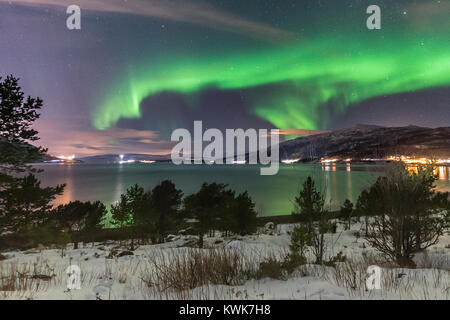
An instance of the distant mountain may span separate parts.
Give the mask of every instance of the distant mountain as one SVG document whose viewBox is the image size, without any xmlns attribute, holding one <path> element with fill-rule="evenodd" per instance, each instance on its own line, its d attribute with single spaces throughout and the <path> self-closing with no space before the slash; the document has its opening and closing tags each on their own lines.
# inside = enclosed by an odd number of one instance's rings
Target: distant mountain
<svg viewBox="0 0 450 320">
<path fill-rule="evenodd" d="M 170 155 L 158 155 L 136 154 L 124 154 L 123 161 L 133 160 L 138 161 L 156 161 L 161 162 L 170 161 Z M 80 158 L 78 159 L 86 163 L 93 163 L 91 164 L 100 163 L 116 163 L 121 161 L 120 154 L 108 154 L 106 155 L 100 155 Z"/>
<path fill-rule="evenodd" d="M 299 138 L 280 143 L 280 160 L 299 159 L 304 162 L 316 162 L 324 158 L 351 159 L 355 162 L 367 159 L 384 159 L 390 156 L 398 156 L 450 158 L 450 127 L 445 127 L 433 129 L 415 126 L 397 127 L 385 127 L 361 124 L 353 127 Z M 170 155 L 125 154 L 122 160 L 151 161 L 166 162 L 171 161 Z M 77 160 L 87 163 L 118 163 L 121 159 L 119 154 L 108 154 L 81 158 Z"/>
<path fill-rule="evenodd" d="M 413 126 L 401 127 L 384 127 L 369 125 L 356 125 L 355 127 L 347 129 L 338 130 L 326 133 L 289 140 L 280 144 L 280 154 L 281 160 L 286 159 L 295 159 L 299 158 L 305 161 L 317 161 L 323 158 L 331 158 L 333 157 L 341 159 L 351 158 L 354 160 L 359 160 L 367 158 L 378 159 L 390 156 L 400 155 L 420 157 L 441 157 L 450 158 L 450 127 L 436 128 L 436 129 Z"/>
</svg>

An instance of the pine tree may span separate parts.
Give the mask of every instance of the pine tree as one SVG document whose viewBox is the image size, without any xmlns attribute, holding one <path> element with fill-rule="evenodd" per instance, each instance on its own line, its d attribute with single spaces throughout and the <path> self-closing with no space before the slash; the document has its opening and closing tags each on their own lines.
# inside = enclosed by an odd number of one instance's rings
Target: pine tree
<svg viewBox="0 0 450 320">
<path fill-rule="evenodd" d="M 203 248 L 204 236 L 206 233 L 214 228 L 222 215 L 221 210 L 224 210 L 228 193 L 226 189 L 227 185 L 214 183 L 208 184 L 209 183 L 204 183 L 198 192 L 185 198 L 183 202 L 186 216 L 196 220 L 195 229 L 199 237 L 199 246 Z"/>
<path fill-rule="evenodd" d="M 223 210 L 221 210 L 222 214 L 221 218 L 223 226 L 226 232 L 229 231 L 235 234 L 242 235 L 252 234 L 257 230 L 257 218 L 258 214 L 255 210 L 255 204 L 250 197 L 247 192 L 245 192 L 236 196 L 234 192 L 228 192 L 228 197 L 226 198 Z M 223 195 L 227 196 L 227 194 Z"/>
<path fill-rule="evenodd" d="M 121 195 L 120 200 L 115 204 L 111 206 L 112 225 L 124 229 L 130 226 L 132 241 L 132 249 L 134 246 L 134 239 L 136 235 L 135 232 L 136 228 L 143 228 L 148 236 L 155 242 L 157 237 L 157 216 L 153 206 L 150 192 L 146 192 L 143 188 L 138 185 L 135 185 L 127 189 L 126 193 Z"/>
<path fill-rule="evenodd" d="M 33 147 L 30 143 L 39 140 L 37 131 L 32 128 L 33 123 L 39 118 L 39 111 L 43 105 L 42 99 L 37 98 L 25 97 L 18 83 L 18 79 L 9 75 L 4 81 L 0 76 L 0 232 L 9 231 L 14 232 L 41 223 L 49 212 L 51 204 L 55 197 L 63 192 L 64 185 L 59 185 L 55 187 L 41 188 L 39 180 L 34 174 L 39 171 L 27 164 L 38 159 L 47 151 L 41 147 Z"/>
<path fill-rule="evenodd" d="M 94 203 L 75 201 L 68 204 L 58 206 L 53 214 L 52 218 L 60 230 L 64 230 L 70 233 L 71 237 L 74 242 L 74 248 L 78 249 L 78 243 L 76 240 L 75 234 L 89 235 L 94 233 L 102 228 L 102 219 L 107 215 L 107 210 L 104 204 L 98 201 Z"/>
<path fill-rule="evenodd" d="M 38 159 L 46 150 L 41 147 L 34 147 L 28 143 L 39 140 L 37 131 L 31 128 L 33 124 L 39 117 L 39 111 L 43 105 L 43 101 L 39 98 L 33 98 L 29 97 L 26 99 L 18 83 L 19 79 L 9 76 L 4 81 L 0 76 L 0 175 L 0 182 L 9 181 L 11 172 L 22 172 L 34 170 L 26 164 Z"/>
<path fill-rule="evenodd" d="M 328 213 L 325 209 L 324 204 L 325 203 L 323 195 L 316 189 L 314 181 L 311 177 L 308 177 L 306 181 L 304 182 L 303 187 L 299 194 L 295 199 L 294 204 L 294 210 L 293 214 L 298 215 L 301 221 L 305 225 L 307 232 L 311 235 L 311 239 L 313 254 L 315 255 L 317 264 L 322 264 L 325 250 L 325 240 L 324 235 L 331 227 L 328 218 Z"/>
<path fill-rule="evenodd" d="M 0 206 L 4 211 L 2 228 L 6 231 L 18 232 L 27 228 L 34 227 L 44 222 L 49 218 L 48 214 L 52 208 L 52 201 L 54 201 L 56 196 L 62 194 L 64 187 L 62 186 L 42 188 L 38 179 L 32 173 L 22 178 L 17 178 L 6 188 L 0 191 Z"/>
<path fill-rule="evenodd" d="M 151 201 L 153 208 L 158 216 L 158 224 L 159 242 L 164 242 L 167 235 L 167 231 L 176 224 L 178 219 L 177 215 L 179 211 L 183 194 L 181 190 L 177 189 L 174 183 L 169 180 L 165 180 L 151 190 Z"/>
<path fill-rule="evenodd" d="M 292 214 L 297 215 L 301 221 L 305 222 L 310 233 L 313 229 L 313 222 L 319 219 L 324 212 L 324 199 L 320 192 L 316 189 L 314 180 L 309 176 L 305 182 L 304 181 L 303 187 L 299 194 L 294 201 L 294 210 Z"/>
</svg>

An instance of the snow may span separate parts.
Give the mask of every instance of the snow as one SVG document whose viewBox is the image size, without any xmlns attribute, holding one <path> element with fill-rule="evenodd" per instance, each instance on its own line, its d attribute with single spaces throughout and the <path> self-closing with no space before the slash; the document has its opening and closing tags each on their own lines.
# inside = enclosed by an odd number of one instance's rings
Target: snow
<svg viewBox="0 0 450 320">
<path fill-rule="evenodd" d="M 450 299 L 450 235 L 444 235 L 438 244 L 415 257 L 418 269 L 404 269 L 382 266 L 384 287 L 380 290 L 368 290 L 360 283 L 365 283 L 365 265 L 357 265 L 358 270 L 353 274 L 339 275 L 335 268 L 309 264 L 301 267 L 284 280 L 271 279 L 249 280 L 237 286 L 213 285 L 202 286 L 186 292 L 174 292 L 167 290 L 161 293 L 156 293 L 143 280 L 143 275 L 152 271 L 153 266 L 149 261 L 149 257 L 161 258 L 170 254 L 185 254 L 189 249 L 183 246 L 188 242 L 192 242 L 193 236 L 177 236 L 173 242 L 156 245 L 144 245 L 139 247 L 130 255 L 108 258 L 112 252 L 122 252 L 128 250 L 115 242 L 98 243 L 81 245 L 78 249 L 73 249 L 73 245 L 69 245 L 63 253 L 57 248 L 43 248 L 24 251 L 2 252 L 6 259 L 0 262 L 0 275 L 5 276 L 11 270 L 15 268 L 23 274 L 47 276 L 47 279 L 28 280 L 27 284 L 15 291 L 0 291 L 0 299 L 45 299 L 49 300 L 72 299 L 102 300 L 117 299 L 135 300 L 146 299 L 250 299 L 258 300 L 271 299 L 331 300 L 364 299 Z M 294 225 L 279 225 L 267 235 L 263 229 L 261 234 L 242 237 L 220 238 L 217 232 L 215 237 L 205 238 L 205 248 L 220 247 L 237 250 L 250 258 L 270 255 L 280 257 L 289 251 L 290 235 Z M 349 260 L 360 261 L 377 253 L 362 239 L 355 237 L 355 232 L 361 229 L 361 225 L 355 224 L 351 230 L 345 231 L 339 226 L 337 234 L 326 234 L 327 245 L 326 256 L 327 260 L 341 251 Z M 68 290 L 66 269 L 71 265 L 78 265 L 81 270 L 81 290 Z M 358 284 L 354 289 L 348 284 L 353 281 Z"/>
</svg>

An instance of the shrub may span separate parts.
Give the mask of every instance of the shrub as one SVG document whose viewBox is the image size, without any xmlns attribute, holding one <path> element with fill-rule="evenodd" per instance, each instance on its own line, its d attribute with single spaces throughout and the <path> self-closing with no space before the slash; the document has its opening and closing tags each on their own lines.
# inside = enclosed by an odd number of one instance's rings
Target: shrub
<svg viewBox="0 0 450 320">
<path fill-rule="evenodd" d="M 25 233 L 25 235 L 30 242 L 31 247 L 36 247 L 40 244 L 47 245 L 56 245 L 63 250 L 72 240 L 71 236 L 69 232 L 65 232 L 60 228 L 52 221 L 49 221 L 30 230 Z"/>
<path fill-rule="evenodd" d="M 354 210 L 354 206 L 352 202 L 348 199 L 346 199 L 343 205 L 340 209 L 340 217 L 344 222 L 345 220 L 346 224 L 345 229 L 350 231 L 351 227 L 353 214 Z"/>
<path fill-rule="evenodd" d="M 303 224 L 299 224 L 301 225 L 296 226 L 293 231 L 291 235 L 291 238 L 290 249 L 293 255 L 294 254 L 298 255 L 301 257 L 305 257 L 307 250 L 309 250 L 308 247 L 312 245 L 312 235 L 308 230 L 308 228 Z"/>
<path fill-rule="evenodd" d="M 300 266 L 306 264 L 306 258 L 294 253 L 285 255 L 280 261 L 274 255 L 270 255 L 260 262 L 258 270 L 255 276 L 259 279 L 265 278 L 269 278 L 281 280 L 285 280 Z"/>
<path fill-rule="evenodd" d="M 336 267 L 337 263 L 341 263 L 346 261 L 347 259 L 345 255 L 344 256 L 342 251 L 340 251 L 337 255 L 332 257 L 327 261 L 324 262 L 324 264 L 325 266 Z"/>
<path fill-rule="evenodd" d="M 259 268 L 257 273 L 257 277 L 260 279 L 265 278 L 277 279 L 279 280 L 284 279 L 284 275 L 283 263 L 279 261 L 275 258 L 273 257 L 269 257 L 264 261 L 260 263 Z"/>
<path fill-rule="evenodd" d="M 438 243 L 439 239 L 448 227 L 448 214 L 445 210 L 449 209 L 448 193 L 440 193 L 435 190 L 434 183 L 437 178 L 433 174 L 434 166 L 419 166 L 415 172 L 410 172 L 406 165 L 398 163 L 389 168 L 386 176 L 380 177 L 367 193 L 363 208 L 365 212 L 372 216 L 373 222 L 368 223 L 366 239 L 370 245 L 401 266 L 414 267 L 413 258 L 414 254 Z"/>
</svg>

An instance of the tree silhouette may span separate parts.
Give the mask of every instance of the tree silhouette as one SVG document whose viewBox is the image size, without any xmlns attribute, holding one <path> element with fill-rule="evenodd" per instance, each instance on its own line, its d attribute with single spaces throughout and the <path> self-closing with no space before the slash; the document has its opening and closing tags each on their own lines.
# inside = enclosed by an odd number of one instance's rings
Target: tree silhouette
<svg viewBox="0 0 450 320">
<path fill-rule="evenodd" d="M 309 176 L 305 182 L 304 181 L 303 187 L 299 194 L 294 201 L 294 210 L 292 214 L 298 215 L 299 219 L 306 223 L 310 233 L 313 229 L 313 224 L 314 220 L 318 220 L 324 212 L 324 199 L 321 193 L 316 189 L 314 180 Z"/>
<path fill-rule="evenodd" d="M 42 222 L 51 208 L 51 203 L 55 197 L 63 192 L 64 184 L 54 187 L 41 188 L 39 180 L 34 174 L 38 171 L 28 164 L 42 156 L 46 150 L 41 147 L 33 147 L 30 143 L 38 140 L 37 131 L 32 128 L 33 122 L 39 118 L 39 112 L 44 102 L 39 98 L 25 97 L 19 85 L 19 79 L 8 75 L 3 81 L 0 76 L 0 225 L 1 231 L 18 231 L 26 227 L 30 228 Z"/>
<path fill-rule="evenodd" d="M 251 234 L 255 232 L 257 228 L 257 216 L 258 214 L 255 210 L 255 204 L 249 196 L 247 192 L 235 196 L 234 192 L 230 192 L 225 195 L 225 203 L 224 208 L 222 211 L 222 217 L 221 217 L 225 231 L 230 231 L 235 234 L 244 235 Z"/>
<path fill-rule="evenodd" d="M 198 192 L 185 198 L 183 202 L 186 215 L 196 220 L 195 229 L 199 237 L 199 246 L 203 248 L 204 239 L 204 235 L 213 228 L 218 221 L 221 215 L 221 210 L 224 210 L 224 204 L 225 206 L 228 191 L 226 189 L 227 185 L 214 183 L 208 184 L 209 183 L 204 183 Z"/>
<path fill-rule="evenodd" d="M 340 218 L 345 221 L 346 221 L 346 228 L 348 231 L 351 227 L 353 214 L 354 210 L 354 206 L 352 202 L 348 199 L 346 199 L 343 205 L 340 209 Z"/>
<path fill-rule="evenodd" d="M 317 264 L 322 264 L 325 251 L 325 241 L 324 234 L 331 229 L 331 225 L 328 220 L 328 213 L 325 209 L 324 204 L 324 196 L 316 189 L 314 181 L 311 177 L 308 177 L 306 181 L 304 182 L 303 187 L 299 194 L 295 199 L 294 204 L 294 209 L 293 214 L 298 216 L 300 221 L 305 225 L 307 232 L 311 235 L 311 239 L 313 254 L 315 255 Z"/>
<path fill-rule="evenodd" d="M 76 233 L 85 234 L 91 234 L 102 228 L 102 219 L 107 215 L 107 210 L 104 204 L 98 201 L 94 203 L 75 201 L 68 204 L 58 206 L 55 211 L 52 218 L 53 218 L 56 224 L 60 229 L 64 229 L 71 234 L 71 237 L 74 242 L 74 248 L 78 249 L 78 243 L 72 235 Z"/>
<path fill-rule="evenodd" d="M 159 242 L 164 242 L 167 234 L 167 230 L 174 226 L 178 219 L 177 214 L 180 208 L 181 203 L 183 194 L 181 190 L 177 189 L 174 183 L 169 180 L 165 180 L 151 190 L 151 200 L 153 208 L 158 216 L 158 224 Z"/>
</svg>

